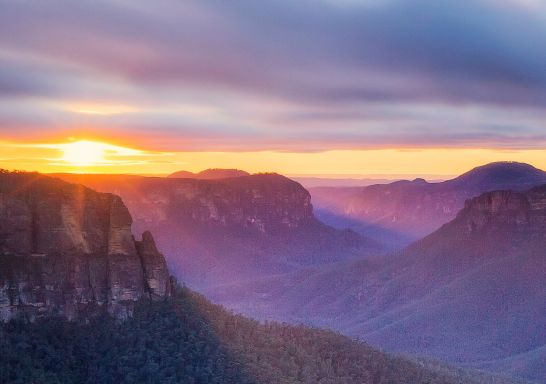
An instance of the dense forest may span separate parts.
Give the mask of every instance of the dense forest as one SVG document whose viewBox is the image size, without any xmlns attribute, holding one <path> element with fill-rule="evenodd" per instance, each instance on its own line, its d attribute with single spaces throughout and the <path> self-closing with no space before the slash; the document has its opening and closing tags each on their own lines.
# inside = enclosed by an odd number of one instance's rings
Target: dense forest
<svg viewBox="0 0 546 384">
<path fill-rule="evenodd" d="M 474 380 L 450 370 L 429 368 L 420 363 L 386 355 L 363 344 L 329 331 L 270 323 L 262 323 L 228 312 L 186 288 L 179 288 L 173 297 L 160 302 L 139 302 L 132 318 L 121 323 L 103 314 L 83 322 L 69 322 L 60 318 L 45 318 L 31 323 L 21 318 L 0 326 L 0 383 L 175 383 L 196 384 L 229 383 L 326 383 L 330 384 L 353 383 L 395 384 L 402 383 L 486 383 L 500 382 L 487 377 Z"/>
</svg>

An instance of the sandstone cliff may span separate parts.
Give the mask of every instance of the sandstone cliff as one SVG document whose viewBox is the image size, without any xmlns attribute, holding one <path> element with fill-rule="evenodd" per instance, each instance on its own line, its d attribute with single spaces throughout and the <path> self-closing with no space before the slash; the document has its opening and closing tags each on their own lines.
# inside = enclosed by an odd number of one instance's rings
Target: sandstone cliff
<svg viewBox="0 0 546 384">
<path fill-rule="evenodd" d="M 463 210 L 458 214 L 458 221 L 464 221 L 469 232 L 472 233 L 487 229 L 488 231 L 495 230 L 502 228 L 510 227 L 519 232 L 524 232 L 530 236 L 537 236 L 546 239 L 546 186 L 537 187 L 525 192 L 503 191 L 496 191 L 488 193 L 467 201 Z"/>
<path fill-rule="evenodd" d="M 380 245 L 352 231 L 337 230 L 322 223 L 314 216 L 310 193 L 296 182 L 277 174 L 261 174 L 216 180 L 201 180 L 193 178 L 164 178 L 121 175 L 82 175 L 67 174 L 58 176 L 68 181 L 79 183 L 100 191 L 114 193 L 122 197 L 134 219 L 134 228 L 139 231 L 152 230 L 159 246 L 165 254 L 171 270 L 180 279 L 203 292 L 208 286 L 224 284 L 283 273 L 290 273 L 304 267 L 361 258 L 371 254 L 379 254 L 382 250 Z"/>
<path fill-rule="evenodd" d="M 1 172 L 0 177 L 0 319 L 6 320 L 21 312 L 33 318 L 40 315 L 57 313 L 71 319 L 92 308 L 103 308 L 115 316 L 122 318 L 130 314 L 133 302 L 144 296 L 165 296 L 169 291 L 169 276 L 164 258 L 156 249 L 151 234 L 145 233 L 141 242 L 134 241 L 131 231 L 132 219 L 127 209 L 119 197 L 111 194 L 99 193 L 84 187 L 37 174 Z"/>
</svg>

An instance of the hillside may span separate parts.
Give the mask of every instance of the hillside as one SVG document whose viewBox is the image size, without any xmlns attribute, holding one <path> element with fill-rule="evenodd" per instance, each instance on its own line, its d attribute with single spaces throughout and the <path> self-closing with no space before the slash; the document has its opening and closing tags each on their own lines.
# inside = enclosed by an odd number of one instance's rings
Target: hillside
<svg viewBox="0 0 546 384">
<path fill-rule="evenodd" d="M 0 382 L 16 384 L 33 382 L 46 383 L 134 383 L 255 384 L 298 383 L 359 384 L 363 383 L 386 384 L 426 383 L 431 384 L 515 384 L 511 380 L 489 377 L 482 374 L 458 371 L 444 367 L 429 367 L 406 359 L 393 357 L 329 331 L 312 329 L 301 326 L 293 327 L 273 323 L 261 324 L 253 320 L 230 314 L 187 289 L 179 289 L 173 298 L 160 302 L 140 301 L 132 318 L 120 323 L 106 316 L 84 323 L 69 322 L 56 318 L 43 319 L 35 323 L 13 322 L 0 326 Z"/>
<path fill-rule="evenodd" d="M 546 258 L 546 185 L 522 192 L 500 191 L 486 193 L 468 201 L 456 218 L 429 236 L 390 257 L 340 264 L 326 268 L 298 272 L 293 275 L 218 289 L 211 297 L 227 306 L 259 318 L 272 318 L 332 328 L 388 350 L 436 358 L 463 366 L 470 366 L 519 375 L 542 382 L 546 379 L 543 360 L 546 341 Z"/>
<path fill-rule="evenodd" d="M 511 162 L 499 162 L 478 167 L 454 179 L 436 183 L 429 183 L 422 179 L 416 179 L 412 181 L 399 181 L 388 184 L 380 184 L 359 188 L 311 188 L 312 201 L 316 209 L 317 217 L 326 223 L 339 228 L 351 228 L 384 243 L 390 243 L 396 249 L 429 234 L 454 218 L 459 210 L 463 208 L 465 200 L 485 192 L 503 189 L 521 191 L 546 182 L 546 172 L 527 164 Z"/>
</svg>

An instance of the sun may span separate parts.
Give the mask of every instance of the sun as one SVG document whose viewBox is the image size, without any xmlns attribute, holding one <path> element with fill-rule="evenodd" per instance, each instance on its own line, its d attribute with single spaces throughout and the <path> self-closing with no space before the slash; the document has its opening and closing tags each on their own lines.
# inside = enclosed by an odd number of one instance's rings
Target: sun
<svg viewBox="0 0 546 384">
<path fill-rule="evenodd" d="M 108 145 L 103 143 L 83 140 L 70 143 L 64 144 L 62 148 L 63 153 L 62 160 L 74 166 L 91 166 L 100 164 L 106 162 L 105 153 L 108 149 Z"/>
</svg>

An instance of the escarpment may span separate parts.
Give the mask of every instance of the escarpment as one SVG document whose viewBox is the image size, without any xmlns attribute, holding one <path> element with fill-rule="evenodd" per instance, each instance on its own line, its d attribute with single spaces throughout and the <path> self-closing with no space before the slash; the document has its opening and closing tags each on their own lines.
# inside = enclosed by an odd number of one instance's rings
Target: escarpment
<svg viewBox="0 0 546 384">
<path fill-rule="evenodd" d="M 469 232 L 474 232 L 485 228 L 492 230 L 502 227 L 510 226 L 519 232 L 525 232 L 529 234 L 542 235 L 546 232 L 546 185 L 523 192 L 505 191 L 498 191 L 487 193 L 466 202 L 465 207 L 458 216 L 458 220 L 465 220 Z"/>
<path fill-rule="evenodd" d="M 32 318 L 48 314 L 56 314 L 72 319 L 93 308 L 104 309 L 116 317 L 123 318 L 130 315 L 134 302 L 143 297 L 159 297 L 167 295 L 170 290 L 169 276 L 164 257 L 156 250 L 151 233 L 145 233 L 142 241 L 135 241 L 131 232 L 132 218 L 119 196 L 96 192 L 83 186 L 67 183 L 60 180 L 32 173 L 15 173 L 1 172 L 0 177 L 0 320 L 7 320 L 22 313 Z"/>
<path fill-rule="evenodd" d="M 350 230 L 338 230 L 322 223 L 314 216 L 310 193 L 298 183 L 278 174 L 260 174 L 212 180 L 204 180 L 193 178 L 165 178 L 128 175 L 88 175 L 60 174 L 59 177 L 67 181 L 79 183 L 99 191 L 116 193 L 122 197 L 134 219 L 134 227 L 138 232 L 150 230 L 154 233 L 158 246 L 165 254 L 171 271 L 194 288 L 203 289 L 210 286 L 221 285 L 283 273 L 291 273 L 301 268 L 352 259 L 356 259 L 383 252 L 382 245 Z"/>
</svg>

